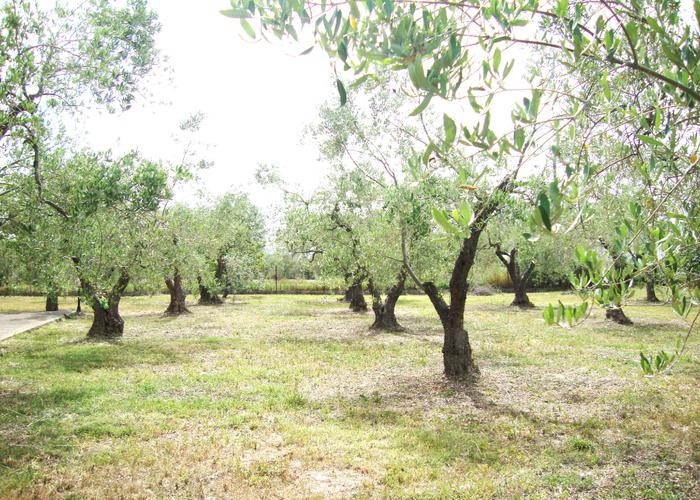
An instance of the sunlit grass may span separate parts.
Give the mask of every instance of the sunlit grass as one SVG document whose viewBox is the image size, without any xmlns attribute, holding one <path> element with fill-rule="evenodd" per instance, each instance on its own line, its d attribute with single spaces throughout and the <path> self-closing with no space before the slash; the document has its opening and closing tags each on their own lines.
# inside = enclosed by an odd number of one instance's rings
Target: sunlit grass
<svg viewBox="0 0 700 500">
<path fill-rule="evenodd" d="M 637 362 L 640 351 L 672 350 L 676 334 L 684 328 L 667 307 L 632 304 L 626 310 L 637 324 L 630 328 L 606 323 L 599 310 L 580 328 L 565 330 L 544 327 L 540 309 L 523 312 L 509 308 L 510 294 L 468 298 L 467 323 L 482 376 L 472 388 L 444 380 L 441 373 L 441 325 L 423 296 L 402 297 L 397 310 L 400 322 L 410 330 L 400 334 L 369 333 L 370 315 L 353 314 L 333 296 L 242 296 L 220 307 L 192 307 L 192 314 L 178 319 L 161 316 L 167 297 L 128 297 L 122 302 L 127 334 L 114 343 L 85 341 L 90 318 L 63 321 L 0 343 L 0 497 L 106 497 L 129 496 L 184 497 L 356 496 L 413 497 L 561 496 L 692 497 L 698 493 L 700 462 L 700 343 L 694 337 L 685 360 L 671 375 L 649 379 L 641 375 Z M 0 298 L 0 311 L 41 310 L 42 298 Z M 532 294 L 538 307 L 555 300 L 574 301 L 574 295 Z"/>
</svg>

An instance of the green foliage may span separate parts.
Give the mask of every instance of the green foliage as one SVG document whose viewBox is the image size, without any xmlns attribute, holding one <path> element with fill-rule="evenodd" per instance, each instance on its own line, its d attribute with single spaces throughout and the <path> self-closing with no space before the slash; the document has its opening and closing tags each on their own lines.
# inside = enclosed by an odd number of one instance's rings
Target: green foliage
<svg viewBox="0 0 700 500">
<path fill-rule="evenodd" d="M 147 8 L 146 0 L 130 0 L 119 5 L 103 0 L 90 0 L 81 4 L 79 8 L 71 8 L 58 5 L 51 9 L 45 9 L 33 0 L 12 0 L 4 2 L 0 9 L 0 73 L 3 77 L 0 87 L 0 139 L 13 136 L 29 139 L 47 125 L 46 119 L 51 112 L 73 111 L 80 106 L 93 102 L 110 107 L 116 105 L 126 110 L 132 102 L 143 78 L 157 62 L 153 39 L 159 28 L 155 14 Z"/>
<path fill-rule="evenodd" d="M 587 317 L 587 313 L 589 310 L 588 302 L 583 302 L 579 305 L 564 305 L 560 300 L 557 307 L 551 304 L 543 311 L 543 317 L 547 325 L 558 325 L 564 327 L 572 327 L 584 321 Z"/>
<path fill-rule="evenodd" d="M 61 149 L 42 155 L 42 168 L 39 179 L 29 178 L 22 179 L 21 209 L 17 210 L 12 225 L 6 228 L 26 265 L 42 264 L 34 269 L 48 290 L 75 289 L 78 281 L 90 304 L 105 306 L 114 292 L 119 296 L 123 291 L 116 292 L 123 280 L 143 274 L 142 264 L 149 262 L 152 249 L 152 238 L 156 225 L 156 213 L 162 203 L 171 197 L 167 171 L 160 165 L 143 159 L 133 152 L 115 159 L 111 153 L 71 152 Z"/>
<path fill-rule="evenodd" d="M 199 258 L 194 261 L 200 263 L 195 272 L 205 285 L 214 291 L 227 291 L 231 293 L 248 289 L 261 278 L 264 260 L 265 229 L 262 215 L 246 194 L 231 192 L 209 204 L 197 207 L 194 212 L 195 223 L 190 227 L 191 232 L 189 236 Z M 223 268 L 217 271 L 219 263 L 223 264 Z"/>
<path fill-rule="evenodd" d="M 63 138 L 52 130 L 54 117 L 65 119 L 84 106 L 97 104 L 110 110 L 129 108 L 145 76 L 156 64 L 155 35 L 159 29 L 157 19 L 144 0 L 129 0 L 117 3 L 106 0 L 90 0 L 73 7 L 57 4 L 52 9 L 32 0 L 9 0 L 0 5 L 0 154 L 8 162 L 1 167 L 3 187 L 0 197 L 0 237 L 9 239 L 23 266 L 22 279 L 35 282 L 52 294 L 61 289 L 75 287 L 75 270 L 84 283 L 89 282 L 91 300 L 102 301 L 122 271 L 131 267 L 142 251 L 151 216 L 170 195 L 167 172 L 157 163 L 146 161 L 133 152 L 116 159 L 109 153 L 71 152 Z"/>
</svg>

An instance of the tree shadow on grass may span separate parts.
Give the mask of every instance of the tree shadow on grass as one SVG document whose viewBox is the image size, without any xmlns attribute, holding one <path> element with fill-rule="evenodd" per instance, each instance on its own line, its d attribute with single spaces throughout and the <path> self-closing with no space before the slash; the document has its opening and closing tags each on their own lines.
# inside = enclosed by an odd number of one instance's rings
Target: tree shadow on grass
<svg viewBox="0 0 700 500">
<path fill-rule="evenodd" d="M 87 425 L 92 436 L 97 432 L 121 435 L 131 425 L 118 414 L 105 413 L 100 407 L 101 401 L 125 381 L 119 371 L 140 365 L 152 366 L 177 363 L 185 360 L 184 356 L 174 350 L 153 344 L 140 342 L 98 341 L 80 339 L 31 352 L 24 351 L 18 353 L 22 363 L 9 373 L 0 370 L 0 378 L 10 377 L 16 382 L 10 390 L 0 390 L 0 467 L 19 472 L 28 468 L 32 460 L 49 460 L 69 454 L 78 441 L 81 428 Z M 95 370 L 108 370 L 110 375 L 100 375 L 98 380 L 90 373 Z"/>
<path fill-rule="evenodd" d="M 389 434 L 397 447 L 406 451 L 408 461 L 415 460 L 419 463 L 427 462 L 447 466 L 458 460 L 467 460 L 472 463 L 495 464 L 507 447 L 512 445 L 509 437 L 502 432 L 503 421 L 496 417 L 505 416 L 509 421 L 523 420 L 535 428 L 543 429 L 553 424 L 566 426 L 573 435 L 576 431 L 576 424 L 571 422 L 563 423 L 511 407 L 497 404 L 481 393 L 478 379 L 469 384 L 441 379 L 407 376 L 402 380 L 394 378 L 373 387 L 370 395 L 360 394 L 338 399 L 338 395 L 331 397 L 329 403 L 336 409 L 332 412 L 343 426 L 355 428 L 360 432 L 377 432 L 378 426 Z M 429 409 L 439 412 L 444 409 L 448 413 L 437 418 Z M 544 443 L 539 447 L 545 449 L 548 444 Z M 450 410 L 460 408 L 456 414 Z"/>
<path fill-rule="evenodd" d="M 634 324 L 630 327 L 620 326 L 607 321 L 605 324 L 609 325 L 611 330 L 622 333 L 626 332 L 659 333 L 673 333 L 673 331 L 680 331 L 687 330 L 688 326 L 687 324 L 680 320 L 671 320 L 667 321 L 661 320 L 647 320 L 643 318 L 635 320 L 633 318 Z"/>
<path fill-rule="evenodd" d="M 18 354 L 23 360 L 23 366 L 25 370 L 40 370 L 45 375 L 51 373 L 72 372 L 85 373 L 93 370 L 115 368 L 126 368 L 136 365 L 159 365 L 177 363 L 185 358 L 173 348 L 160 345 L 155 342 L 124 342 L 120 340 L 96 340 L 85 338 L 81 338 L 51 346 L 44 345 L 37 349 L 27 349 Z"/>
<path fill-rule="evenodd" d="M 0 467 L 5 467 L 11 470 L 19 470 L 31 461 L 63 456 L 75 445 L 74 435 L 66 421 L 69 416 L 78 413 L 88 411 L 93 401 L 107 391 L 107 387 L 99 387 L 83 384 L 73 387 L 54 387 L 33 392 L 18 390 L 0 392 Z"/>
</svg>

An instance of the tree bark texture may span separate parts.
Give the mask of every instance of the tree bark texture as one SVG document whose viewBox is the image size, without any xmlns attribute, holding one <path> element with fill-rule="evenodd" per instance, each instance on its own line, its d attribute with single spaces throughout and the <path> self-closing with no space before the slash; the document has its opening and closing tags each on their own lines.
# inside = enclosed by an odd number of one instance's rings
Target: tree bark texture
<svg viewBox="0 0 700 500">
<path fill-rule="evenodd" d="M 444 330 L 443 353 L 443 361 L 445 374 L 448 378 L 457 379 L 465 379 L 479 375 L 479 371 L 474 361 L 468 333 L 464 327 L 464 316 L 468 285 L 467 277 L 474 262 L 481 230 L 474 228 L 469 237 L 464 239 L 460 252 L 455 262 L 449 285 L 450 297 L 450 304 L 448 305 L 433 282 L 422 282 L 423 291 L 427 294 L 440 318 Z"/>
<path fill-rule="evenodd" d="M 396 304 L 399 298 L 404 292 L 407 273 L 406 269 L 402 268 L 397 278 L 397 282 L 387 290 L 386 299 L 383 299 L 381 292 L 374 284 L 371 278 L 369 279 L 368 288 L 373 298 L 373 302 L 372 306 L 375 318 L 371 328 L 375 330 L 394 331 L 403 331 L 405 330 L 398 322 L 395 315 L 395 310 Z"/>
<path fill-rule="evenodd" d="M 535 307 L 528 297 L 526 290 L 531 274 L 536 264 L 532 260 L 522 275 L 517 260 L 517 249 L 514 248 L 508 253 L 501 251 L 500 245 L 496 243 L 496 255 L 506 268 L 513 287 L 515 297 L 510 306 L 516 306 L 522 308 L 531 308 Z"/>
<path fill-rule="evenodd" d="M 50 312 L 58 311 L 59 305 L 58 294 L 54 292 L 49 292 L 46 297 L 45 311 Z"/>
<path fill-rule="evenodd" d="M 108 339 L 122 337 L 124 330 L 124 321 L 119 312 L 119 308 L 120 300 L 129 282 L 130 277 L 126 269 L 122 269 L 120 276 L 117 282 L 110 293 L 105 296 L 101 296 L 95 292 L 93 287 L 88 284 L 83 284 L 83 289 L 91 291 L 92 306 L 94 314 L 93 318 L 93 322 L 87 336 L 90 338 L 103 338 Z"/>
<path fill-rule="evenodd" d="M 349 290 L 350 292 L 350 303 L 349 308 L 354 312 L 366 312 L 368 308 L 367 304 L 364 297 L 363 289 L 361 281 L 354 281 Z"/>
<path fill-rule="evenodd" d="M 606 318 L 618 324 L 627 326 L 634 324 L 625 314 L 622 308 L 613 308 L 611 309 L 606 309 Z"/>
<path fill-rule="evenodd" d="M 653 278 L 647 278 L 646 283 L 646 298 L 647 302 L 656 303 L 660 302 L 655 292 L 655 282 Z"/>
<path fill-rule="evenodd" d="M 222 299 L 215 293 L 211 291 L 211 289 L 204 285 L 200 276 L 198 279 L 199 292 L 199 296 L 198 305 L 219 305 L 223 303 Z"/>
<path fill-rule="evenodd" d="M 175 316 L 190 313 L 186 305 L 186 295 L 182 287 L 182 278 L 177 269 L 175 269 L 174 274 L 172 278 L 167 278 L 165 282 L 170 294 L 170 303 L 165 312 L 166 314 Z"/>
</svg>

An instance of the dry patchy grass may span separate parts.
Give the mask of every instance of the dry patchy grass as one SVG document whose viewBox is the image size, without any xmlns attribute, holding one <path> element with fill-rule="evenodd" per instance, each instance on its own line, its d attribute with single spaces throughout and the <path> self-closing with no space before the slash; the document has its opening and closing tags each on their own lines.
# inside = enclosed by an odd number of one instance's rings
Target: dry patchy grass
<svg viewBox="0 0 700 500">
<path fill-rule="evenodd" d="M 608 324 L 598 311 L 583 327 L 567 330 L 545 328 L 539 310 L 522 312 L 507 307 L 510 295 L 469 298 L 467 321 L 482 375 L 472 387 L 448 381 L 441 375 L 441 327 L 426 298 L 418 296 L 403 297 L 398 306 L 399 321 L 410 330 L 399 334 L 369 333 L 370 315 L 352 314 L 332 296 L 245 296 L 219 307 L 193 307 L 193 314 L 178 319 L 161 316 L 165 297 L 125 298 L 122 306 L 128 329 L 123 339 L 114 343 L 85 341 L 89 319 L 63 321 L 0 343 L 0 495 L 8 498 L 321 497 L 626 497 L 677 498 L 700 496 L 700 344 L 695 337 L 684 361 L 671 376 L 643 378 L 637 366 L 638 351 L 669 350 L 682 326 L 665 307 L 633 303 L 627 313 L 638 323 L 632 328 Z M 40 298 L 0 298 L 0 311 L 41 308 Z M 558 298 L 555 294 L 532 294 L 539 306 Z"/>
</svg>

